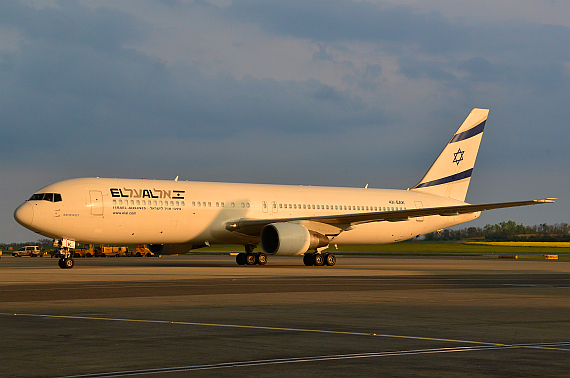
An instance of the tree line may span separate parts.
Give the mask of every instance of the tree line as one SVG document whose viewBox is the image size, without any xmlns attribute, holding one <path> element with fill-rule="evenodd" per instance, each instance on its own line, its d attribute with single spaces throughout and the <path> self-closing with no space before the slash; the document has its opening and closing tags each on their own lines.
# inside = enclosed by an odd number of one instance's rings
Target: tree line
<svg viewBox="0 0 570 378">
<path fill-rule="evenodd" d="M 453 241 L 469 239 L 484 239 L 490 241 L 570 241 L 570 224 L 566 223 L 558 223 L 551 225 L 545 223 L 528 227 L 510 220 L 496 224 L 488 224 L 482 228 L 480 227 L 469 227 L 455 230 L 445 229 L 439 232 L 433 232 L 425 235 L 422 240 L 429 241 Z M 32 245 L 37 245 L 47 250 L 52 248 L 53 241 L 50 239 L 42 238 L 34 242 L 12 243 L 0 243 L 0 250 L 17 250 L 23 246 Z"/>
<path fill-rule="evenodd" d="M 525 226 L 511 220 L 495 224 L 488 224 L 482 228 L 480 227 L 470 227 L 454 230 L 446 229 L 439 232 L 430 233 L 425 235 L 424 240 L 429 241 L 464 240 L 465 239 L 484 239 L 490 241 L 570 241 L 570 225 L 567 223 L 558 223 L 551 225 L 545 223 L 532 226 Z"/>
</svg>

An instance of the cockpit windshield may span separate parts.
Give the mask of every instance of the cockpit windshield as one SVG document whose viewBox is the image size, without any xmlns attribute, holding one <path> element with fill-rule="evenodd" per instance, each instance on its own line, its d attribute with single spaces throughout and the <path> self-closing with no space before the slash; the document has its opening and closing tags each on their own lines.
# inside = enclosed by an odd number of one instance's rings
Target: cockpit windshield
<svg viewBox="0 0 570 378">
<path fill-rule="evenodd" d="M 58 202 L 62 201 L 62 199 L 61 194 L 57 193 L 36 193 L 28 200 L 31 201 L 43 200 L 51 202 Z"/>
</svg>

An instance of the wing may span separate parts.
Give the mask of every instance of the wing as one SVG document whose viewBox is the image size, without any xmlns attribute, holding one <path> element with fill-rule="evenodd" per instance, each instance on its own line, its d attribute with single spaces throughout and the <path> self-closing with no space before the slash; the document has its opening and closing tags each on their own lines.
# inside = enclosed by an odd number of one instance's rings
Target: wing
<svg viewBox="0 0 570 378">
<path fill-rule="evenodd" d="M 443 216 L 452 216 L 462 214 L 471 213 L 494 209 L 532 205 L 555 202 L 555 198 L 545 198 L 545 199 L 472 205 L 470 204 L 455 206 L 438 207 L 392 211 L 345 214 L 311 217 L 271 218 L 273 219 L 252 219 L 244 218 L 233 221 L 227 222 L 225 228 L 230 231 L 234 231 L 253 236 L 258 236 L 262 228 L 268 224 L 282 222 L 308 222 L 320 224 L 323 226 L 331 226 L 330 230 L 338 230 L 330 233 L 337 234 L 355 225 L 365 223 L 385 221 L 392 222 L 396 222 L 405 221 L 411 218 L 436 215 Z"/>
</svg>

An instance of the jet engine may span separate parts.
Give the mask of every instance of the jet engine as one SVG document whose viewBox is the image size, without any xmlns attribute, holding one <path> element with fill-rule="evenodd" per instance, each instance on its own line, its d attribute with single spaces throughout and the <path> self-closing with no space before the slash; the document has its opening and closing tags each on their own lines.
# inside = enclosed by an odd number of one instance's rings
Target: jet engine
<svg viewBox="0 0 570 378">
<path fill-rule="evenodd" d="M 275 255 L 300 255 L 306 252 L 310 249 L 315 249 L 329 245 L 329 239 L 325 236 L 319 233 L 309 230 L 302 225 L 291 223 L 283 222 L 281 223 L 274 223 L 266 225 L 262 230 L 260 236 L 260 243 L 262 248 L 265 253 Z"/>
</svg>

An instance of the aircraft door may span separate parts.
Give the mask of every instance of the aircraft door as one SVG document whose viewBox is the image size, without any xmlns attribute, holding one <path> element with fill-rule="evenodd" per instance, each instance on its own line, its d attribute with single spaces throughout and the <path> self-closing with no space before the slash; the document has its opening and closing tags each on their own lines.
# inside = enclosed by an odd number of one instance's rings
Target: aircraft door
<svg viewBox="0 0 570 378">
<path fill-rule="evenodd" d="M 91 214 L 99 216 L 99 215 L 103 215 L 103 203 L 102 192 L 100 191 L 90 191 L 91 209 Z"/>
<path fill-rule="evenodd" d="M 423 205 L 421 201 L 414 201 L 417 210 L 418 209 L 422 209 L 423 207 Z M 416 217 L 416 221 L 419 222 L 423 222 L 424 218 L 423 216 L 421 217 Z"/>
</svg>

